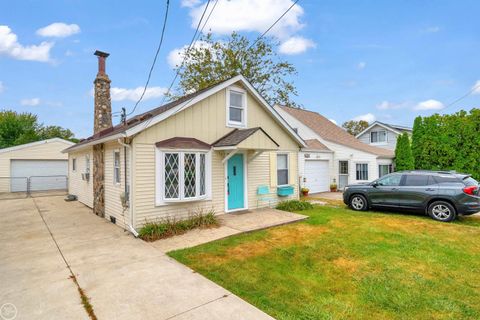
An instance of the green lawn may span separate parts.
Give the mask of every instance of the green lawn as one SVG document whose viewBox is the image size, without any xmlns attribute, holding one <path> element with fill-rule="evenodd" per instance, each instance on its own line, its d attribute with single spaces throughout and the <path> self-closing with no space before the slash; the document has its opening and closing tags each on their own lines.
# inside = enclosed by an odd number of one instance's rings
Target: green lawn
<svg viewBox="0 0 480 320">
<path fill-rule="evenodd" d="M 480 219 L 476 217 L 467 217 L 450 224 L 435 222 L 427 217 L 394 213 L 354 212 L 342 207 L 318 207 L 301 213 L 311 216 L 307 221 L 243 235 L 236 236 L 193 248 L 171 252 L 171 256 L 224 287 L 276 318 L 283 319 L 480 319 Z"/>
</svg>

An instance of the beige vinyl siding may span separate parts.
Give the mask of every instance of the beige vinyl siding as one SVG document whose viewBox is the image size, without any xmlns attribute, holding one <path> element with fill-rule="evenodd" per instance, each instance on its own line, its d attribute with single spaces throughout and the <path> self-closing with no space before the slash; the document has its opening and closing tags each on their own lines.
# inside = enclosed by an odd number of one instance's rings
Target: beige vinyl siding
<svg viewBox="0 0 480 320">
<path fill-rule="evenodd" d="M 10 192 L 10 181 L 11 169 L 10 165 L 12 160 L 68 160 L 68 155 L 61 152 L 72 144 L 61 140 L 48 140 L 42 143 L 31 146 L 26 146 L 23 148 L 18 148 L 11 151 L 1 152 L 0 155 L 0 192 Z"/>
<path fill-rule="evenodd" d="M 124 211 L 121 200 L 121 196 L 125 189 L 125 178 L 124 155 L 124 147 L 116 142 L 111 142 L 105 145 L 104 153 L 105 165 L 105 218 L 110 221 L 110 216 L 116 217 L 116 224 L 122 227 L 126 227 L 130 221 L 128 209 Z M 114 178 L 114 151 L 120 151 L 120 183 L 115 183 Z M 127 149 L 127 184 L 130 184 L 129 169 L 129 154 Z"/>
<path fill-rule="evenodd" d="M 185 217 L 190 212 L 201 209 L 206 210 L 213 209 L 218 213 L 223 213 L 225 209 L 225 165 L 221 162 L 226 153 L 220 151 L 212 151 L 212 195 L 211 200 L 177 203 L 159 206 L 155 206 L 155 173 L 156 161 L 155 156 L 156 142 L 175 137 L 193 137 L 210 144 L 222 137 L 234 129 L 226 126 L 226 90 L 222 90 L 217 93 L 149 128 L 138 134 L 133 141 L 134 154 L 133 201 L 135 224 L 137 229 L 147 221 L 168 217 Z M 251 95 L 247 93 L 247 127 L 262 127 L 272 139 L 280 145 L 279 150 L 288 151 L 296 155 L 299 148 L 298 144 L 282 126 L 278 124 L 266 110 Z M 249 208 L 255 208 L 257 197 L 256 193 L 259 185 L 270 185 L 269 152 L 265 152 L 247 164 L 248 200 Z M 268 143 L 262 138 L 254 137 L 252 140 L 258 139 L 264 147 Z M 296 171 L 291 175 L 296 175 Z M 276 198 L 276 193 L 272 195 Z"/>
<path fill-rule="evenodd" d="M 82 203 L 91 208 L 93 207 L 93 170 L 92 166 L 93 162 L 93 155 L 92 150 L 90 147 L 77 152 L 73 152 L 69 153 L 69 194 L 76 195 L 78 199 L 78 201 Z M 89 181 L 82 180 L 82 173 L 86 173 L 86 165 L 85 156 L 88 154 L 90 157 L 90 177 Z M 74 172 L 72 163 L 74 158 L 76 158 L 76 169 Z"/>
</svg>

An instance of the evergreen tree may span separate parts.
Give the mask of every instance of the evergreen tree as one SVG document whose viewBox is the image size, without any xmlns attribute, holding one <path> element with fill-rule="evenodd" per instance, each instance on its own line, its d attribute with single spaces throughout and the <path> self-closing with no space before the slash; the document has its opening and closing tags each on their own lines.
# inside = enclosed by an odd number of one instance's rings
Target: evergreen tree
<svg viewBox="0 0 480 320">
<path fill-rule="evenodd" d="M 412 153 L 410 142 L 410 138 L 407 133 L 403 133 L 398 137 L 395 152 L 395 157 L 396 157 L 395 161 L 396 169 L 397 171 L 410 170 L 414 170 L 414 159 Z"/>
</svg>

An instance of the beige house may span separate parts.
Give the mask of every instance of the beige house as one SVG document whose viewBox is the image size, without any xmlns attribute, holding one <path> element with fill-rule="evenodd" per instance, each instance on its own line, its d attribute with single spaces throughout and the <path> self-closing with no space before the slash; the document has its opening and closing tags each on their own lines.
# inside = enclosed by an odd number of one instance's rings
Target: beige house
<svg viewBox="0 0 480 320">
<path fill-rule="evenodd" d="M 123 124 L 101 130 L 91 137 L 67 149 L 69 157 L 69 193 L 77 196 L 79 201 L 93 208 L 95 213 L 135 233 L 145 222 L 169 217 L 182 218 L 193 212 L 213 210 L 218 214 L 271 206 L 279 201 L 298 197 L 298 174 L 297 161 L 299 149 L 305 146 L 303 141 L 297 134 L 259 94 L 243 76 L 237 76 L 211 87 L 186 96 L 128 120 Z M 109 97 L 99 96 L 110 90 L 99 90 L 95 93 L 96 105 L 96 116 L 102 119 L 109 118 L 109 114 L 98 115 L 98 109 L 110 112 L 109 106 L 102 109 L 100 101 L 110 101 Z M 99 56 L 100 67 L 96 82 L 96 90 L 103 70 L 105 57 Z"/>
<path fill-rule="evenodd" d="M 68 156 L 61 151 L 75 143 L 58 138 L 52 138 L 7 148 L 0 149 L 0 193 L 19 192 L 26 192 L 28 183 L 32 191 L 59 189 L 65 189 L 68 172 Z"/>
</svg>

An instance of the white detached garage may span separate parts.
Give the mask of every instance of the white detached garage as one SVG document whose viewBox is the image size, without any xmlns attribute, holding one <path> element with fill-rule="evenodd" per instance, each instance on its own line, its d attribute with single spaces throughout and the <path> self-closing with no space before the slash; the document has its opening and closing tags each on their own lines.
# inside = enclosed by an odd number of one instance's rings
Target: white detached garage
<svg viewBox="0 0 480 320">
<path fill-rule="evenodd" d="M 0 193 L 11 192 L 27 192 L 27 181 L 30 181 L 30 191 L 39 191 L 65 189 L 68 172 L 68 155 L 61 152 L 75 143 L 58 138 L 44 140 L 8 148 L 0 149 Z"/>
</svg>

